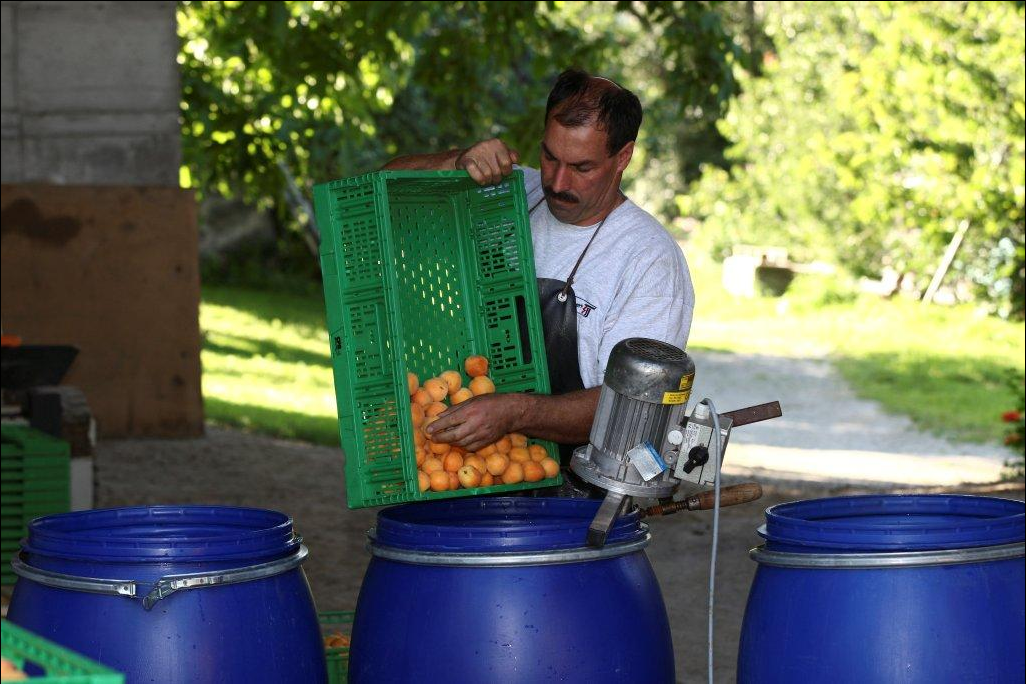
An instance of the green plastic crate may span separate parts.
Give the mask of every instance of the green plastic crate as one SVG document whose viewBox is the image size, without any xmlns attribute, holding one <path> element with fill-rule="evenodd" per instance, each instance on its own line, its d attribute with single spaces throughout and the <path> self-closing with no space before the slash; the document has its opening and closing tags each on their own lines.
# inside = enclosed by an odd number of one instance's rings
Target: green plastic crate
<svg viewBox="0 0 1026 684">
<path fill-rule="evenodd" d="M 38 517 L 68 511 L 70 507 L 70 448 L 67 442 L 25 425 L 5 424 L 0 427 L 0 476 L 0 532 L 4 541 L 3 557 L 0 561 L 0 584 L 11 585 L 17 580 L 10 566 L 10 558 L 17 549 L 17 541 L 26 535 L 28 522 Z M 10 550 L 8 544 L 15 544 L 15 550 Z"/>
<path fill-rule="evenodd" d="M 522 172 L 518 171 L 496 186 L 480 187 L 464 171 L 384 171 L 318 185 L 314 190 L 316 218 L 322 230 L 321 262 L 342 447 L 345 451 L 347 501 L 350 508 L 529 489 L 559 484 L 561 476 L 537 482 L 440 492 L 419 492 L 406 374 L 410 370 L 424 380 L 450 368 L 461 371 L 464 358 L 477 353 L 489 359 L 489 374 L 499 392 L 550 392 Z M 558 463 L 558 449 L 550 442 L 540 442 Z"/>
<path fill-rule="evenodd" d="M 329 684 L 345 684 L 347 680 L 349 657 L 349 647 L 326 647 L 325 652 L 327 661 L 328 677 Z M 325 638 L 337 632 L 346 637 L 351 636 L 352 623 L 355 615 L 353 611 L 333 611 L 318 613 L 322 634 Z"/>
<path fill-rule="evenodd" d="M 124 676 L 83 656 L 66 649 L 5 620 L 0 622 L 2 633 L 2 656 L 32 676 L 26 681 L 35 684 L 124 684 L 125 680 Z"/>
<path fill-rule="evenodd" d="M 67 456 L 71 452 L 68 443 L 24 424 L 0 424 L 0 465 L 11 459 L 19 459 L 28 456 L 36 457 L 47 456 Z"/>
</svg>

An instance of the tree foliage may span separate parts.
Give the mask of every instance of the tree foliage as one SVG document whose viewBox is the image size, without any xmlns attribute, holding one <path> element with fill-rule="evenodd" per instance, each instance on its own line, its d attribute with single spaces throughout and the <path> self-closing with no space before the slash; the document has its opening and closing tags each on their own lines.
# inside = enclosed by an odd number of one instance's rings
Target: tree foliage
<svg viewBox="0 0 1026 684">
<path fill-rule="evenodd" d="M 644 131 L 652 143 L 648 153 L 666 158 L 671 165 L 691 126 L 709 128 L 736 92 L 735 70 L 748 56 L 733 36 L 741 27 L 719 3 L 701 2 L 301 2 L 183 2 L 179 9 L 180 58 L 183 87 L 183 152 L 191 183 L 202 190 L 283 207 L 291 175 L 305 192 L 314 183 L 373 170 L 395 155 L 464 146 L 479 139 L 499 135 L 519 149 L 530 162 L 537 160 L 545 98 L 559 71 L 574 64 L 619 80 L 638 92 L 647 107 Z M 669 184 L 664 174 L 655 185 L 670 189 L 659 200 L 672 207 L 677 173 Z"/>
<path fill-rule="evenodd" d="M 914 276 L 921 291 L 928 282 L 947 244 L 961 224 L 969 227 L 951 270 L 976 284 L 988 297 L 1023 315 L 1024 174 L 1024 12 L 1022 3 L 934 2 L 930 3 L 856 2 L 779 3 L 766 8 L 765 31 L 774 44 L 761 78 L 742 78 L 744 93 L 720 126 L 725 137 L 737 142 L 727 156 L 730 171 L 710 170 L 690 195 L 679 199 L 683 210 L 704 219 L 703 231 L 722 253 L 738 242 L 787 245 L 801 258 L 825 258 L 844 265 L 857 274 L 876 275 L 886 266 Z"/>
</svg>

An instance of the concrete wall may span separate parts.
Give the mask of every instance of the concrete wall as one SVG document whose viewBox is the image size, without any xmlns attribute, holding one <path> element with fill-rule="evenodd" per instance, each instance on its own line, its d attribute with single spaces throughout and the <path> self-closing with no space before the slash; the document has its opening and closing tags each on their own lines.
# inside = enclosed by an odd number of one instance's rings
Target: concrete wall
<svg viewBox="0 0 1026 684">
<path fill-rule="evenodd" d="M 3 332 L 20 335 L 26 344 L 73 344 L 81 350 L 65 381 L 83 390 L 95 416 L 100 436 L 193 436 L 204 430 L 200 381 L 199 286 L 195 197 L 177 186 L 180 161 L 178 48 L 174 2 L 1 2 L 2 36 L 2 275 Z"/>
<path fill-rule="evenodd" d="M 0 3 L 0 28 L 3 32 L 0 100 L 2 109 L 2 183 L 32 182 L 91 185 L 144 185 L 177 186 L 181 154 L 178 115 L 180 88 L 176 59 L 177 45 L 174 2 L 6 2 Z"/>
</svg>

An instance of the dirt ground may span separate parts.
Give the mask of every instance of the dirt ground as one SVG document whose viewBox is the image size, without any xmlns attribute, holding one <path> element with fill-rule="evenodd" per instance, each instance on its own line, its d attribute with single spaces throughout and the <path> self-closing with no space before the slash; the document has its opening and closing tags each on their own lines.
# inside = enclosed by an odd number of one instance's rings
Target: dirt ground
<svg viewBox="0 0 1026 684">
<path fill-rule="evenodd" d="M 273 439 L 219 428 L 209 428 L 205 438 L 192 440 L 134 440 L 101 442 L 96 459 L 96 507 L 197 503 L 265 507 L 290 514 L 312 553 L 304 566 L 319 610 L 353 610 L 369 557 L 364 547 L 366 531 L 373 526 L 377 509 L 346 509 L 341 450 Z M 707 592 L 712 518 L 708 512 L 687 512 L 650 520 L 653 541 L 647 552 L 661 586 L 670 619 L 679 683 L 706 681 Z M 764 495 L 761 501 L 721 510 L 716 596 L 715 681 L 733 682 L 741 622 L 749 587 L 756 568 L 747 551 L 761 542 L 756 532 L 767 506 L 787 501 L 870 491 L 899 491 L 848 487 L 844 485 L 763 479 Z M 1022 487 L 972 485 L 928 490 L 962 493 L 989 493 L 1022 500 Z M 737 482 L 737 478 L 725 478 L 725 484 Z"/>
</svg>

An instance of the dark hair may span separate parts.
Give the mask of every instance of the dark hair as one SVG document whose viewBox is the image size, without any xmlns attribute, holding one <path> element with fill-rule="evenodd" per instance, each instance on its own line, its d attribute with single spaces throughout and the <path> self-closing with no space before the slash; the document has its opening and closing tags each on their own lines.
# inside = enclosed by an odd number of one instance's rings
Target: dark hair
<svg viewBox="0 0 1026 684">
<path fill-rule="evenodd" d="M 551 115 L 563 126 L 572 128 L 587 125 L 594 122 L 607 133 L 607 147 L 610 157 L 621 149 L 629 142 L 635 141 L 643 118 L 642 106 L 638 98 L 632 92 L 605 78 L 592 76 L 582 69 L 570 68 L 560 74 L 549 95 L 546 107 L 546 122 Z"/>
</svg>

